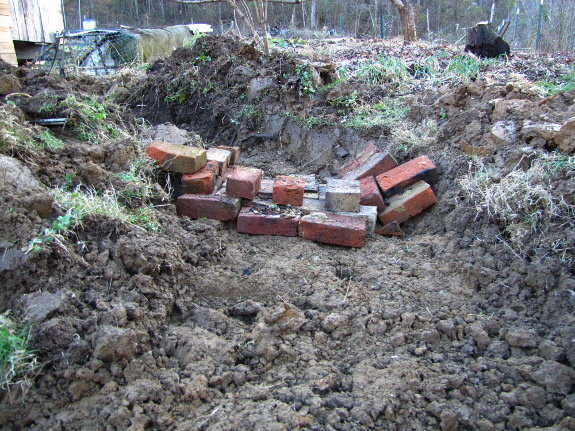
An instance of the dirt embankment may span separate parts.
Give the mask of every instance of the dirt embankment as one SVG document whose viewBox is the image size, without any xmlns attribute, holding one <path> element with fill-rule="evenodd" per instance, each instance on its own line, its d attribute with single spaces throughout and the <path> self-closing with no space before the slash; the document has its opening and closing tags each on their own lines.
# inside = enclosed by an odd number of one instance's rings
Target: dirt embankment
<svg viewBox="0 0 575 431">
<path fill-rule="evenodd" d="M 500 182 L 518 165 L 551 151 L 554 142 L 528 126 L 539 122 L 562 124 L 573 116 L 575 93 L 561 93 L 545 100 L 535 91 L 528 72 L 516 77 L 518 63 L 496 65 L 473 83 L 452 83 L 440 89 L 340 82 L 330 87 L 331 60 L 314 57 L 318 91 L 312 100 L 306 95 L 307 79 L 298 67 L 302 60 L 281 53 L 268 57 L 234 41 L 209 38 L 153 66 L 145 77 L 121 77 L 114 82 L 32 77 L 20 69 L 11 73 L 30 97 L 15 98 L 22 121 L 45 115 L 45 100 L 61 100 L 79 91 L 130 103 L 136 116 L 156 124 L 168 121 L 201 135 L 204 143 L 242 143 L 243 163 L 262 167 L 269 175 L 292 172 L 331 175 L 336 166 L 368 139 L 400 158 L 427 153 L 440 168 L 436 207 L 406 223 L 404 238 L 373 237 L 359 251 L 317 244 L 294 238 L 245 236 L 221 222 L 176 218 L 172 206 L 164 201 L 156 212 L 163 230 L 154 233 L 104 216 L 87 217 L 62 243 L 25 255 L 20 251 L 60 214 L 39 182 L 52 187 L 70 182 L 102 189 L 129 187 L 120 174 L 141 145 L 128 137 L 96 143 L 78 140 L 68 128 L 57 134 L 67 143 L 64 147 L 6 160 L 3 180 L 0 243 L 5 256 L 0 273 L 0 312 L 9 309 L 32 320 L 35 346 L 43 365 L 24 399 L 4 394 L 0 402 L 0 425 L 7 429 L 317 429 L 479 429 L 575 429 L 575 280 L 571 260 L 553 245 L 559 244 L 573 254 L 573 227 L 550 224 L 545 236 L 521 236 L 521 250 L 507 221 L 479 212 L 460 181 L 469 171 L 470 153 L 480 154 L 492 177 Z M 410 105 L 408 121 L 435 120 L 438 130 L 435 140 L 423 147 L 399 148 L 391 125 L 354 129 L 340 123 L 348 112 L 332 100 L 355 93 L 364 106 L 399 97 Z M 553 186 L 573 205 L 573 166 L 558 166 Z M 373 44 L 358 52 L 406 54 L 408 49 Z M 512 123 L 513 138 L 505 141 L 495 126 L 499 121 Z M 126 110 L 121 117 L 128 129 L 137 123 Z M 336 53 L 334 62 L 350 57 Z"/>
</svg>

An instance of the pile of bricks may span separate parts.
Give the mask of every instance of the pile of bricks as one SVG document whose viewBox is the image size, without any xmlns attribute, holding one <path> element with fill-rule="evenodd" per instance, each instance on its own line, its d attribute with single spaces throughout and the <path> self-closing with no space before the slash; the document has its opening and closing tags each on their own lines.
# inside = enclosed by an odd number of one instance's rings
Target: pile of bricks
<svg viewBox="0 0 575 431">
<path fill-rule="evenodd" d="M 314 175 L 306 177 L 281 175 L 273 179 L 263 178 L 263 170 L 238 165 L 240 152 L 238 147 L 218 146 L 208 150 L 156 141 L 147 148 L 147 154 L 164 169 L 182 174 L 182 194 L 177 198 L 176 209 L 179 216 L 187 216 L 195 219 L 204 218 L 236 222 L 238 232 L 247 234 L 293 236 L 324 243 L 353 247 L 363 247 L 367 235 L 374 233 L 385 235 L 402 235 L 399 224 L 437 202 L 430 185 L 437 181 L 437 171 L 432 161 L 425 155 L 398 166 L 393 157 L 370 144 L 358 155 L 347 162 L 340 171 L 339 178 L 330 178 L 325 185 L 319 185 Z M 378 222 L 383 226 L 376 229 Z"/>
</svg>

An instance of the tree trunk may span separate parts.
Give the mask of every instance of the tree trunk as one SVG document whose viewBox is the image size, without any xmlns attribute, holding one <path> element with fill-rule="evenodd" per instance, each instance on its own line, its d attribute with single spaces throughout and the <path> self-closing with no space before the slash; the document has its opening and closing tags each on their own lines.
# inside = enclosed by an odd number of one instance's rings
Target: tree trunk
<svg viewBox="0 0 575 431">
<path fill-rule="evenodd" d="M 404 42 L 412 42 L 417 40 L 416 23 L 416 12 L 415 5 L 407 0 L 389 0 L 396 8 L 399 14 L 402 27 L 402 31 L 404 39 Z"/>
<path fill-rule="evenodd" d="M 310 19 L 310 23 L 311 29 L 315 29 L 317 27 L 316 10 L 316 4 L 317 0 L 311 0 L 311 6 Z"/>
</svg>

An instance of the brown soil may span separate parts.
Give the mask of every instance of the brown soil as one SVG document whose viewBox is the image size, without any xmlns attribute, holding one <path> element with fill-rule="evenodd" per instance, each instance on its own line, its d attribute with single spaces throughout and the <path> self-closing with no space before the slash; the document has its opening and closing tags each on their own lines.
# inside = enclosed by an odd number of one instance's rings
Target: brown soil
<svg viewBox="0 0 575 431">
<path fill-rule="evenodd" d="M 575 279 L 570 261 L 546 249 L 520 254 L 508 245 L 501 222 L 479 212 L 463 193 L 458 179 L 468 171 L 469 157 L 461 147 L 462 140 L 472 147 L 491 146 L 487 131 L 497 120 L 563 122 L 575 114 L 575 91 L 542 99 L 532 84 L 551 63 L 558 74 L 560 61 L 526 56 L 493 66 L 472 83 L 450 83 L 440 88 L 340 83 L 310 99 L 296 67 L 304 60 L 319 62 L 316 86 L 324 86 L 334 79 L 331 64 L 387 53 L 410 59 L 435 48 L 456 55 L 454 47 L 399 46 L 390 43 L 350 41 L 347 49 L 329 50 L 329 44 L 307 47 L 308 55 L 280 53 L 267 57 L 239 42 L 211 37 L 152 66 L 145 76 L 122 76 L 106 80 L 45 77 L 22 69 L 5 72 L 17 76 L 27 97 L 12 98 L 29 120 L 43 116 L 42 103 L 79 92 L 111 97 L 153 125 L 170 122 L 210 143 L 242 145 L 242 163 L 262 168 L 267 175 L 298 173 L 331 176 L 341 163 L 369 140 L 404 159 L 426 153 L 436 162 L 441 178 L 434 188 L 439 204 L 404 224 L 405 238 L 371 236 L 362 250 L 323 245 L 296 238 L 251 236 L 236 233 L 233 224 L 176 217 L 172 203 L 157 207 L 163 233 L 153 233 L 102 216 L 88 218 L 58 246 L 24 255 L 21 250 L 60 214 L 40 184 L 63 185 L 66 174 L 74 174 L 74 183 L 100 188 L 125 186 L 116 176 L 145 142 L 126 138 L 94 145 L 74 138 L 67 129 L 59 133 L 68 145 L 36 155 L 13 154 L 23 163 L 8 165 L 23 178 L 0 189 L 0 252 L 4 253 L 0 270 L 0 312 L 10 310 L 32 322 L 34 345 L 42 365 L 27 393 L 0 394 L 0 425 L 3 429 L 130 430 L 295 430 L 430 429 L 461 430 L 575 429 Z M 428 147 L 402 153 L 392 147 L 389 128 L 349 129 L 336 124 L 341 113 L 327 101 L 355 90 L 364 104 L 395 96 L 409 101 L 411 121 L 433 118 L 439 123 L 438 139 Z M 534 151 L 548 151 L 545 141 L 521 136 L 515 143 L 500 144 L 483 160 L 503 176 Z M 549 244 L 561 239 L 572 255 L 575 233 L 567 228 L 547 233 Z M 554 185 L 573 203 L 573 171 L 567 171 Z M 501 112 L 494 110 L 493 100 L 520 101 Z M 311 126 L 300 121 L 312 115 L 325 121 Z M 121 115 L 124 125 L 139 122 L 128 112 Z"/>
</svg>

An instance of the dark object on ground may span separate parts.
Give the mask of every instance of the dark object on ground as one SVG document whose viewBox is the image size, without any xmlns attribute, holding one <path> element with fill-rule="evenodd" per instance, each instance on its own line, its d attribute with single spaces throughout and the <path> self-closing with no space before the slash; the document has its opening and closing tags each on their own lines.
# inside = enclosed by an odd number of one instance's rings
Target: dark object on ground
<svg viewBox="0 0 575 431">
<path fill-rule="evenodd" d="M 482 58 L 496 58 L 502 55 L 510 55 L 510 45 L 500 37 L 490 28 L 488 24 L 479 24 L 467 31 L 465 51 L 470 52 Z"/>
</svg>

